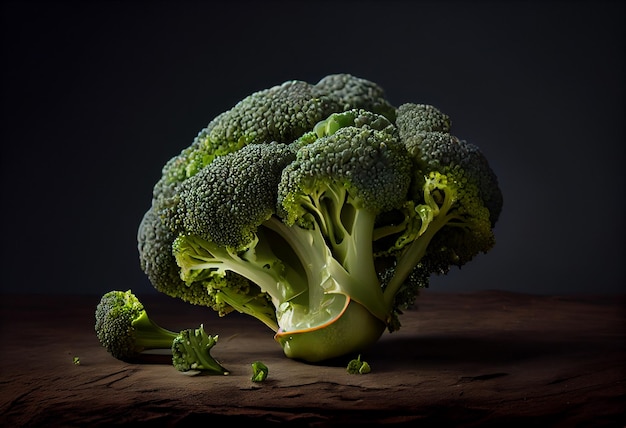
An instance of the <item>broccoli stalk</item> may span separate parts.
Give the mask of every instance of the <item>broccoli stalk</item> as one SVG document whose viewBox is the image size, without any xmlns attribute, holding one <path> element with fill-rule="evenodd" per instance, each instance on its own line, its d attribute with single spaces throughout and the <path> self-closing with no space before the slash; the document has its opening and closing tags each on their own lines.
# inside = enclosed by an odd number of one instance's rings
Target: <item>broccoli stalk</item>
<svg viewBox="0 0 626 428">
<path fill-rule="evenodd" d="M 159 349 L 171 349 L 172 343 L 177 334 L 161 327 L 151 320 L 142 304 L 132 291 L 111 291 L 104 294 L 96 307 L 95 318 L 95 329 L 97 336 L 101 343 L 115 358 L 128 362 L 138 360 L 143 351 Z"/>
</svg>

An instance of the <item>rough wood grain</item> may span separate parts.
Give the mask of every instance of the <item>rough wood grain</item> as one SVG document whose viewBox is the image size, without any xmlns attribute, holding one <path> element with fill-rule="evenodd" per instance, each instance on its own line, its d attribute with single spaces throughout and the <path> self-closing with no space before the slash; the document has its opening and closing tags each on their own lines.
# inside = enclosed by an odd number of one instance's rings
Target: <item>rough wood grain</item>
<svg viewBox="0 0 626 428">
<path fill-rule="evenodd" d="M 418 298 L 418 308 L 402 315 L 403 328 L 398 332 L 384 335 L 377 346 L 362 355 L 373 368 L 368 375 L 348 375 L 342 361 L 334 365 L 309 365 L 285 358 L 266 327 L 255 320 L 237 314 L 220 319 L 211 311 L 160 296 L 141 296 L 151 316 L 162 326 L 175 330 L 204 324 L 206 329 L 221 338 L 212 353 L 232 372 L 229 376 L 186 376 L 177 371 L 158 355 L 151 364 L 128 364 L 113 359 L 99 344 L 93 331 L 93 313 L 100 296 L 1 296 L 0 335 L 2 339 L 0 374 L 0 426 L 14 427 L 151 426 L 174 427 L 243 422 L 270 425 L 281 423 L 311 427 L 355 425 L 424 426 L 502 426 L 511 422 L 554 427 L 622 427 L 626 425 L 626 387 L 625 300 L 623 296 L 550 297 L 494 292 L 463 294 L 438 293 L 427 290 Z M 268 380 L 260 385 L 250 382 L 250 362 L 261 359 L 270 369 Z M 73 365 L 72 356 L 80 356 L 80 365 Z"/>
</svg>

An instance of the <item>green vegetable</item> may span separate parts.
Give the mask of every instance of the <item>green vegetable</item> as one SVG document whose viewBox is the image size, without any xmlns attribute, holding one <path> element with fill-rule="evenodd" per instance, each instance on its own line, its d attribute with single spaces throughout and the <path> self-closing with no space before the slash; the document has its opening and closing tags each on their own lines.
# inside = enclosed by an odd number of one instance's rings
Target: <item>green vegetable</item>
<svg viewBox="0 0 626 428">
<path fill-rule="evenodd" d="M 172 343 L 177 333 L 164 329 L 151 320 L 139 299 L 129 290 L 127 291 L 110 291 L 103 295 L 96 308 L 95 317 L 95 330 L 100 343 L 117 359 L 129 362 L 136 360 L 145 350 L 164 349 L 171 349 Z"/>
<path fill-rule="evenodd" d="M 330 75 L 314 85 L 294 80 L 250 95 L 210 122 L 189 147 L 164 165 L 162 177 L 154 186 L 151 205 L 138 227 L 138 244 L 141 267 L 157 290 L 190 303 L 210 307 L 223 317 L 234 310 L 255 317 L 270 328 L 287 357 L 316 363 L 372 347 L 386 329 L 391 332 L 400 329 L 400 314 L 414 304 L 415 298 L 433 274 L 446 274 L 451 267 L 464 265 L 480 253 L 488 252 L 495 243 L 493 229 L 502 208 L 502 195 L 493 171 L 477 147 L 450 135 L 450 119 L 431 105 L 409 104 L 393 107 L 376 84 L 350 75 Z"/>
<path fill-rule="evenodd" d="M 173 341 L 171 348 L 173 365 L 177 370 L 182 372 L 197 371 L 204 374 L 211 374 L 228 375 L 229 371 L 222 366 L 211 354 L 211 350 L 217 343 L 218 339 L 217 335 L 213 336 L 206 333 L 203 325 L 196 329 L 186 329 L 181 331 Z"/>
<path fill-rule="evenodd" d="M 266 365 L 259 361 L 256 361 L 251 364 L 252 371 L 252 375 L 251 380 L 254 382 L 262 382 L 266 380 L 269 371 Z"/>
<path fill-rule="evenodd" d="M 371 368 L 369 364 L 365 361 L 361 361 L 361 354 L 355 359 L 350 360 L 348 364 L 346 369 L 349 374 L 366 374 L 371 372 Z"/>
</svg>

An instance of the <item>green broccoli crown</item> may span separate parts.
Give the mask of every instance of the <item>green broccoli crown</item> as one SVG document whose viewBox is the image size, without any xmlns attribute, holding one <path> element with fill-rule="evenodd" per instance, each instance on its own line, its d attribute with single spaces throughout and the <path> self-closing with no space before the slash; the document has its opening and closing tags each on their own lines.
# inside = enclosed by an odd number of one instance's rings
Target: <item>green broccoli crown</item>
<svg viewBox="0 0 626 428">
<path fill-rule="evenodd" d="M 252 241 L 259 225 L 275 212 L 278 184 L 284 167 L 295 158 L 293 151 L 283 144 L 271 144 L 250 144 L 235 152 L 220 157 L 197 174 L 182 183 L 177 194 L 172 200 L 165 217 L 170 229 L 186 234 L 191 234 L 224 246 L 243 249 Z"/>
<path fill-rule="evenodd" d="M 295 157 L 293 151 L 283 144 L 271 143 L 267 144 L 250 144 L 237 151 L 220 157 L 197 174 L 179 184 L 171 197 L 156 199 L 140 225 L 138 237 L 141 266 L 156 289 L 166 294 L 191 303 L 213 308 L 221 315 L 226 315 L 236 309 L 241 311 L 245 307 L 255 307 L 270 326 L 275 324 L 273 308 L 265 295 L 261 294 L 257 286 L 234 272 L 225 271 L 217 261 L 214 268 L 203 273 L 190 261 L 202 256 L 206 263 L 207 254 L 194 254 L 202 246 L 197 244 L 199 240 L 211 241 L 213 245 L 243 249 L 255 240 L 257 227 L 275 211 L 277 184 L 285 164 Z"/>
<path fill-rule="evenodd" d="M 169 349 L 176 334 L 160 327 L 149 318 L 143 305 L 129 289 L 128 291 L 111 291 L 104 294 L 96 307 L 95 316 L 95 331 L 100 342 L 115 358 L 125 361 L 132 361 L 143 351 L 151 349 Z"/>
<path fill-rule="evenodd" d="M 432 105 L 407 103 L 400 106 L 397 111 L 397 124 L 403 135 L 403 140 L 411 152 L 411 146 L 420 144 L 421 137 L 424 133 L 435 132 L 449 133 L 451 128 L 451 120 L 448 116 Z"/>
<path fill-rule="evenodd" d="M 401 138 L 408 150 L 418 162 L 420 174 L 425 175 L 433 171 L 459 178 L 459 182 L 463 181 L 477 187 L 478 196 L 489 211 L 492 227 L 496 224 L 502 208 L 503 200 L 496 175 L 490 166 L 486 158 L 478 147 L 449 134 L 450 122 L 446 116 L 431 106 L 412 104 L 403 104 L 398 109 L 397 124 Z"/>
<path fill-rule="evenodd" d="M 197 135 L 192 144 L 167 162 L 162 171 L 162 176 L 155 186 L 153 194 L 156 199 L 164 193 L 167 197 L 173 193 L 172 187 L 197 173 L 219 156 L 236 151 L 248 144 L 260 144 L 272 142 L 290 143 L 312 129 L 315 124 L 333 113 L 354 108 L 362 108 L 378 111 L 390 117 L 395 117 L 395 110 L 385 99 L 383 90 L 372 82 L 346 74 L 329 75 L 315 85 L 296 80 L 288 81 L 270 88 L 258 91 L 244 98 L 229 110 L 217 116 Z"/>
<path fill-rule="evenodd" d="M 204 133 L 205 139 L 204 144 L 225 141 L 240 141 L 244 144 L 257 143 L 265 143 L 271 141 L 289 143 L 310 129 L 319 121 L 333 112 L 340 110 L 339 100 L 328 91 L 320 90 L 314 85 L 302 81 L 292 80 L 248 96 L 238 103 L 230 110 L 220 115 L 211 122 Z"/>
<path fill-rule="evenodd" d="M 313 222 L 312 214 L 323 229 L 329 229 L 328 221 L 339 221 L 347 197 L 353 206 L 377 213 L 397 207 L 404 202 L 408 188 L 411 165 L 404 147 L 399 141 L 395 127 L 385 117 L 362 110 L 353 110 L 333 115 L 316 126 L 314 132 L 319 138 L 300 145 L 295 160 L 285 168 L 278 195 L 279 214 L 290 224 L 296 223 L 309 228 Z M 325 212 L 331 201 L 336 213 Z"/>
<path fill-rule="evenodd" d="M 174 339 L 171 345 L 173 366 L 178 370 L 182 372 L 197 371 L 203 374 L 222 375 L 228 375 L 229 371 L 222 366 L 211 354 L 211 350 L 218 343 L 218 336 L 207 334 L 203 325 L 196 329 L 186 329 L 181 331 Z"/>
<path fill-rule="evenodd" d="M 172 200 L 177 199 L 181 184 L 223 155 L 238 151 L 247 144 L 281 141 L 290 142 L 304 133 L 313 129 L 314 125 L 334 112 L 338 112 L 351 106 L 383 106 L 382 110 L 388 111 L 390 107 L 383 98 L 383 90 L 373 83 L 347 74 L 339 74 L 326 77 L 316 85 L 298 81 L 289 81 L 277 86 L 256 92 L 243 99 L 231 109 L 217 116 L 200 132 L 191 145 L 169 160 L 163 168 L 161 177 L 153 188 L 153 206 L 146 212 L 139 226 L 138 241 L 141 267 L 157 290 L 191 303 L 215 307 L 215 301 L 212 296 L 208 296 L 206 286 L 199 283 L 187 284 L 179 278 L 179 267 L 169 249 L 181 230 L 181 225 L 173 225 L 171 215 Z M 203 213 L 195 220 L 186 216 L 191 212 L 199 213 L 199 209 L 186 204 L 188 209 L 184 209 L 176 216 L 178 222 L 183 218 L 184 227 L 197 231 L 201 224 L 214 225 L 205 231 L 203 237 L 210 231 L 218 241 L 234 245 L 240 244 L 249 239 L 258 219 L 268 212 L 268 186 L 255 189 L 251 186 L 241 186 L 237 191 L 244 189 L 248 193 L 263 194 L 262 205 L 254 198 L 240 203 L 228 202 L 241 216 L 225 212 L 224 208 Z M 219 181 L 223 178 L 216 175 L 229 173 L 221 167 L 205 172 L 205 177 Z M 201 190 L 189 190 L 195 186 L 191 184 L 185 188 L 185 195 L 192 193 L 200 197 Z M 253 152 L 244 160 L 259 169 L 263 162 L 252 162 Z M 247 228 L 235 229 L 241 220 L 250 221 Z M 210 183 L 206 182 L 199 188 L 209 191 Z M 217 200 L 217 194 L 204 201 Z M 218 217 L 226 222 L 213 222 Z M 252 215 L 246 220 L 245 213 Z M 234 186 L 229 186 L 230 191 L 234 191 Z"/>
</svg>

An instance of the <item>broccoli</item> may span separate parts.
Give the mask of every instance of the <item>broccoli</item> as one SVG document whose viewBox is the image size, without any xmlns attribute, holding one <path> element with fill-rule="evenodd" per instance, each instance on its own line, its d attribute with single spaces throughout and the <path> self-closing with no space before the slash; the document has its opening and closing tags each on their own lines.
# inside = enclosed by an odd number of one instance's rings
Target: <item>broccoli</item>
<svg viewBox="0 0 626 428">
<path fill-rule="evenodd" d="M 448 117 L 430 105 L 404 104 L 397 109 L 397 124 L 400 136 L 415 164 L 412 188 L 409 192 L 404 210 L 403 230 L 395 235 L 395 243 L 385 251 L 389 254 L 395 254 L 394 275 L 386 285 L 391 290 L 390 298 L 408 277 L 421 269 L 428 273 L 446 274 L 451 266 L 463 266 L 478 254 L 487 252 L 496 244 L 493 229 L 502 209 L 502 196 L 496 176 L 478 147 L 449 134 L 450 121 Z"/>
<path fill-rule="evenodd" d="M 133 291 L 110 291 L 104 294 L 96 307 L 95 316 L 95 330 L 100 343 L 117 359 L 128 362 L 132 362 L 140 359 L 141 353 L 148 350 L 161 349 L 171 349 L 172 343 L 178 333 L 162 328 L 149 318 L 144 306 L 132 292 Z"/>
<path fill-rule="evenodd" d="M 361 360 L 361 355 L 358 355 L 358 357 L 349 361 L 347 365 L 346 369 L 349 374 L 366 374 L 371 372 L 371 367 L 368 362 Z"/>
<path fill-rule="evenodd" d="M 478 148 L 451 135 L 449 118 L 432 106 L 409 104 L 393 107 L 375 83 L 348 75 L 329 75 L 315 85 L 293 81 L 253 94 L 213 120 L 190 147 L 167 163 L 153 191 L 152 203 L 139 226 L 138 242 L 141 267 L 157 290 L 191 303 L 214 308 L 222 317 L 233 310 L 253 316 L 270 328 L 287 357 L 317 363 L 373 346 L 386 329 L 392 332 L 400 328 L 401 312 L 412 306 L 420 289 L 428 286 L 430 275 L 447 273 L 452 266 L 461 266 L 480 253 L 489 251 L 495 243 L 493 229 L 502 208 L 502 196 L 494 173 Z"/>
<path fill-rule="evenodd" d="M 210 353 L 212 348 L 217 344 L 218 336 L 207 334 L 203 325 L 195 329 L 183 329 L 174 339 L 171 346 L 173 366 L 179 371 L 184 372 L 188 372 L 192 371 L 204 374 L 209 374 L 228 375 L 229 371 L 222 366 Z"/>
<path fill-rule="evenodd" d="M 268 375 L 269 371 L 268 367 L 263 363 L 259 361 L 254 361 L 251 365 L 252 372 L 251 381 L 257 383 L 265 381 Z"/>
</svg>

